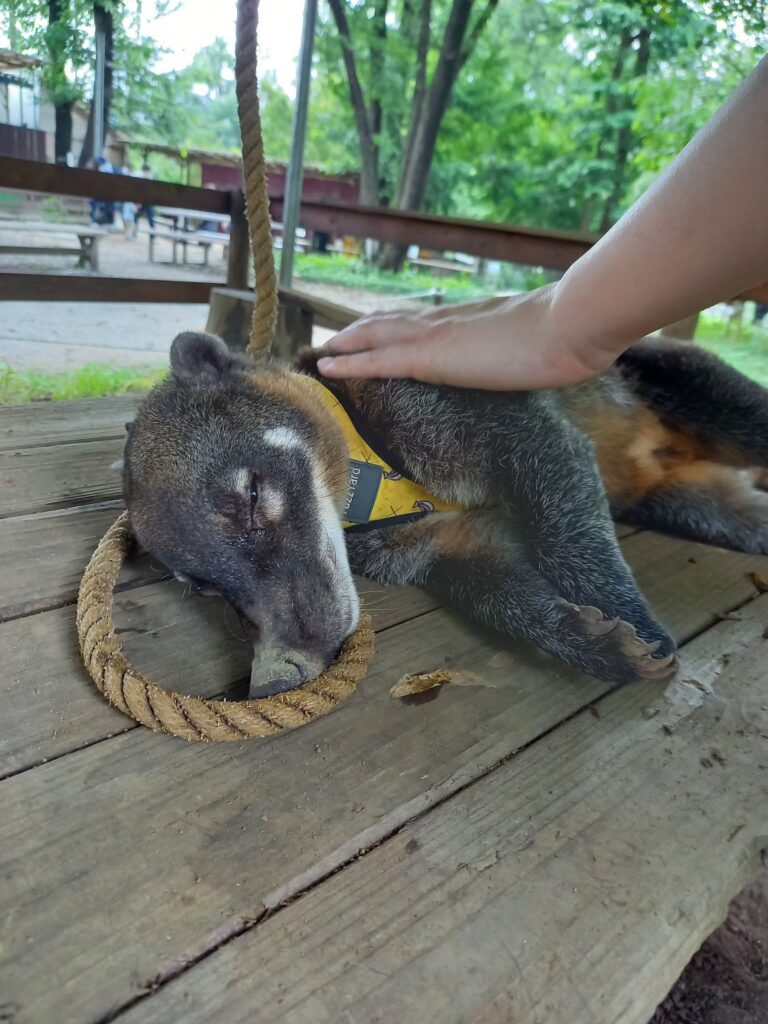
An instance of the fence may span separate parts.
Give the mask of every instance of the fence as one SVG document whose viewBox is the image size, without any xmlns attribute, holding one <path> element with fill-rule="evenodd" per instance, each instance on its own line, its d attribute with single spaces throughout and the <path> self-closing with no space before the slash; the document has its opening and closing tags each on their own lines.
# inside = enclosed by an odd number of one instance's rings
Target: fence
<svg viewBox="0 0 768 1024">
<path fill-rule="evenodd" d="M 177 207 L 198 211 L 230 215 L 231 230 L 226 281 L 188 281 L 38 274 L 0 273 L 0 300 L 152 302 L 206 303 L 212 288 L 222 285 L 241 290 L 247 287 L 249 252 L 242 191 L 225 192 L 152 180 L 68 168 L 21 159 L 7 158 L 0 160 L 0 187 L 54 194 Z M 567 232 L 547 231 L 494 223 L 330 203 L 304 202 L 301 207 L 300 224 L 309 229 L 406 245 L 415 244 L 438 251 L 452 251 L 526 265 L 565 270 L 591 247 L 598 236 Z M 735 297 L 768 303 L 768 283 Z M 281 220 L 283 199 L 277 198 L 270 203 L 274 219 Z"/>
</svg>

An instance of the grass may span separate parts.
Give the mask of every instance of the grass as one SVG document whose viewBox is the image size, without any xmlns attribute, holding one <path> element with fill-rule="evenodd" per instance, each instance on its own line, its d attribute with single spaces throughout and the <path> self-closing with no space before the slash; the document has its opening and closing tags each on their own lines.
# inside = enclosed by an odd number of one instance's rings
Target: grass
<svg viewBox="0 0 768 1024">
<path fill-rule="evenodd" d="M 0 405 L 14 405 L 33 402 L 104 397 L 146 391 L 166 374 L 166 369 L 116 368 L 95 362 L 77 370 L 54 373 L 15 370 L 10 367 L 0 368 Z M 449 291 L 452 302 L 489 294 L 472 280 L 439 278 L 407 270 L 398 276 L 383 272 L 356 261 L 297 253 L 300 273 L 308 279 L 331 280 L 327 275 L 336 275 L 334 282 L 371 291 L 386 290 L 405 295 L 439 286 Z M 696 335 L 696 341 L 748 376 L 768 387 L 768 326 L 743 323 L 739 338 L 733 325 L 729 330 L 725 320 L 711 312 L 700 317 Z"/>
<path fill-rule="evenodd" d="M 742 323 L 740 337 L 736 337 L 735 327 L 730 328 L 730 333 L 726 333 L 727 326 L 724 320 L 716 316 L 704 313 L 699 319 L 695 341 L 714 353 L 747 376 L 768 387 L 768 326 Z"/>
<path fill-rule="evenodd" d="M 435 276 L 407 264 L 401 272 L 382 271 L 360 259 L 336 254 L 297 253 L 295 259 L 295 271 L 298 276 L 308 281 L 331 284 L 377 293 L 407 296 L 440 289 L 448 302 L 460 302 L 488 296 L 489 287 L 470 274 L 458 274 L 454 276 Z"/>
<path fill-rule="evenodd" d="M 114 368 L 103 364 L 89 364 L 80 369 L 55 373 L 32 371 L 17 371 L 9 367 L 0 370 L 0 405 L 14 405 L 32 402 L 104 397 L 144 391 L 148 389 L 165 375 L 165 369 L 152 370 L 131 368 L 127 369 Z"/>
</svg>

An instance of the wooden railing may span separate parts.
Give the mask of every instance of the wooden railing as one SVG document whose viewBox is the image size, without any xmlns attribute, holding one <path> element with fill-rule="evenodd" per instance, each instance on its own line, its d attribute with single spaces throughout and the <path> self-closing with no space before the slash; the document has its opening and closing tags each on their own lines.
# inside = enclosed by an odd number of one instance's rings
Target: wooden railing
<svg viewBox="0 0 768 1024">
<path fill-rule="evenodd" d="M 249 252 L 242 192 L 226 192 L 126 176 L 74 169 L 13 158 L 0 159 L 0 187 L 54 194 L 81 196 L 101 200 L 132 201 L 146 205 L 169 206 L 227 215 L 232 219 L 226 281 L 189 281 L 38 274 L 0 273 L 0 300 L 23 299 L 85 301 L 206 303 L 211 289 L 221 283 L 236 289 L 246 289 Z M 393 210 L 303 201 L 300 220 L 304 228 L 407 245 L 415 244 L 438 251 L 456 251 L 487 258 L 558 270 L 565 270 L 592 246 L 599 236 L 569 232 L 560 232 Z M 736 298 L 768 303 L 768 284 L 749 290 Z M 273 196 L 270 203 L 275 220 L 282 217 L 283 197 Z"/>
</svg>

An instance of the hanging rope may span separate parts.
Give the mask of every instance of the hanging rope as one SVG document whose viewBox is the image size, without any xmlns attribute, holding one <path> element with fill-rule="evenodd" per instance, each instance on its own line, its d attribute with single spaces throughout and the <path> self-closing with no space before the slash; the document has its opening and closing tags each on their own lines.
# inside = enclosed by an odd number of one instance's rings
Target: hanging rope
<svg viewBox="0 0 768 1024">
<path fill-rule="evenodd" d="M 302 726 L 330 712 L 338 703 L 353 693 L 373 657 L 373 633 L 369 616 L 363 614 L 356 632 L 348 638 L 335 662 L 319 677 L 293 690 L 273 697 L 236 702 L 198 698 L 167 691 L 145 678 L 127 660 L 116 637 L 112 620 L 113 592 L 123 562 L 132 543 L 128 514 L 124 512 L 102 538 L 86 569 L 79 589 L 76 622 L 81 653 L 87 672 L 110 703 L 146 727 L 192 741 L 240 741 L 248 738 L 270 736 Z M 236 80 L 243 155 L 247 215 L 256 275 L 256 295 L 249 351 L 255 355 L 270 349 L 276 321 L 278 303 L 256 77 L 256 35 L 258 0 L 238 0 L 236 59 Z"/>
<path fill-rule="evenodd" d="M 267 181 L 260 116 L 257 73 L 257 48 L 258 0 L 238 0 L 237 15 L 235 69 L 237 99 L 242 149 L 246 211 L 254 263 L 256 299 L 254 305 L 249 352 L 256 356 L 270 349 L 274 335 L 278 306 L 278 296 L 274 264 Z"/>
</svg>

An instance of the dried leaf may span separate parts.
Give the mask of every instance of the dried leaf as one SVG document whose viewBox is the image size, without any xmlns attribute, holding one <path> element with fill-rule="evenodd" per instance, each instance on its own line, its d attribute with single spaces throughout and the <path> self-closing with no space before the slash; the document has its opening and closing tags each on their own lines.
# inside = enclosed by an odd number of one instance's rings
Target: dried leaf
<svg viewBox="0 0 768 1024">
<path fill-rule="evenodd" d="M 449 683 L 456 685 L 468 686 L 473 685 L 484 685 L 484 681 L 475 674 L 444 668 L 430 672 L 418 674 L 405 674 L 389 691 L 392 698 L 403 699 Z"/>
<path fill-rule="evenodd" d="M 768 574 L 761 572 L 753 572 L 749 574 L 752 581 L 758 590 L 762 593 L 768 592 Z"/>
</svg>

